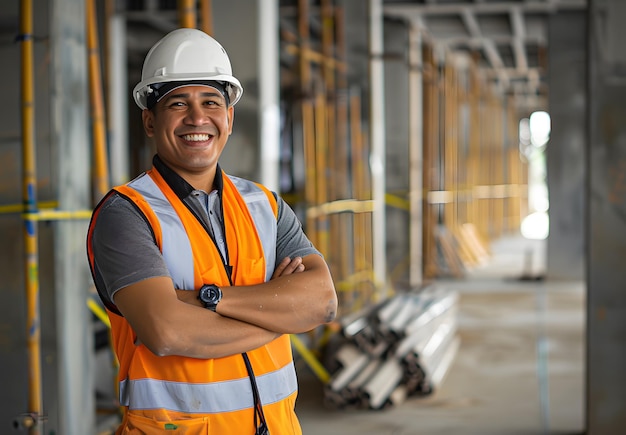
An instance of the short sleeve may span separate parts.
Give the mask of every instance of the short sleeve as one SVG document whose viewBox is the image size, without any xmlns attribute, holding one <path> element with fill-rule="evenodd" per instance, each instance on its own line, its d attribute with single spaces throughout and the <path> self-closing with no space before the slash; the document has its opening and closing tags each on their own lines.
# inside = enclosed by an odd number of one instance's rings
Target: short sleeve
<svg viewBox="0 0 626 435">
<path fill-rule="evenodd" d="M 289 206 L 282 198 L 277 197 L 278 207 L 278 220 L 277 235 L 276 258 L 278 264 L 284 257 L 304 257 L 311 254 L 322 255 L 313 245 L 304 232 L 301 224 L 293 210 Z"/>
<path fill-rule="evenodd" d="M 130 201 L 118 194 L 114 194 L 102 204 L 93 228 L 91 242 L 94 261 L 95 283 L 101 296 L 106 302 L 113 303 L 114 294 L 121 289 L 128 286 L 149 278 L 170 275 L 150 227 L 143 215 Z"/>
</svg>

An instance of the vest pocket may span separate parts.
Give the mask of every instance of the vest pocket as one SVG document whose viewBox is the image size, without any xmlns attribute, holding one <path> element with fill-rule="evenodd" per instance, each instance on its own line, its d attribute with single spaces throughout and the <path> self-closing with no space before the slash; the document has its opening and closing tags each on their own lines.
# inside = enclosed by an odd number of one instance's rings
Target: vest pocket
<svg viewBox="0 0 626 435">
<path fill-rule="evenodd" d="M 245 258 L 239 257 L 237 267 L 235 270 L 235 279 L 236 285 L 254 285 L 265 281 L 265 263 L 264 258 Z"/>
<path fill-rule="evenodd" d="M 123 435 L 155 434 L 164 435 L 207 435 L 209 432 L 209 417 L 171 421 L 158 421 L 127 412 L 121 427 L 116 434 Z"/>
</svg>

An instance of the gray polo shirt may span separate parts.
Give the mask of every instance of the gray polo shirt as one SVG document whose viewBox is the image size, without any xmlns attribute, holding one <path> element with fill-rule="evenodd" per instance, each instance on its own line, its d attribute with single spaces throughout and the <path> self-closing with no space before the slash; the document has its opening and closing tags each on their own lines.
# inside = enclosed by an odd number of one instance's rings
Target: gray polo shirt
<svg viewBox="0 0 626 435">
<path fill-rule="evenodd" d="M 107 305 L 113 301 L 114 295 L 120 289 L 149 278 L 170 275 L 150 227 L 145 218 L 135 205 L 121 195 L 113 193 L 100 206 L 98 217 L 95 221 L 91 240 L 97 279 L 96 285 L 102 298 Z M 277 263 L 286 257 L 304 257 L 311 254 L 322 255 L 313 246 L 303 231 L 300 223 L 292 209 L 281 198 L 277 197 L 278 209 L 276 255 Z M 224 258 L 226 249 L 222 232 L 222 219 L 220 199 L 218 192 L 214 191 L 209 194 L 198 190 L 189 189 L 183 200 L 199 219 L 204 223 Z M 166 172 L 161 168 L 160 173 Z"/>
</svg>

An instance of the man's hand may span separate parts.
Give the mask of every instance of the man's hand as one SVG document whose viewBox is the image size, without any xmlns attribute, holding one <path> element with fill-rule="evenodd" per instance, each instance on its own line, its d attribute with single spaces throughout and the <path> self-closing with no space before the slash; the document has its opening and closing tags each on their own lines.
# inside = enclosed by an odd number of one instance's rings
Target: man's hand
<svg viewBox="0 0 626 435">
<path fill-rule="evenodd" d="M 292 259 L 286 256 L 277 266 L 271 278 L 274 279 L 283 276 L 289 275 L 293 273 L 304 272 L 305 268 L 301 257 L 296 257 Z"/>
<path fill-rule="evenodd" d="M 306 332 L 322 324 L 331 322 L 335 318 L 337 309 L 337 297 L 330 272 L 322 256 L 315 254 L 311 254 L 304 257 L 284 258 L 277 266 L 269 281 L 255 285 L 222 287 L 223 297 L 217 308 L 218 314 L 252 324 L 281 334 Z"/>
</svg>

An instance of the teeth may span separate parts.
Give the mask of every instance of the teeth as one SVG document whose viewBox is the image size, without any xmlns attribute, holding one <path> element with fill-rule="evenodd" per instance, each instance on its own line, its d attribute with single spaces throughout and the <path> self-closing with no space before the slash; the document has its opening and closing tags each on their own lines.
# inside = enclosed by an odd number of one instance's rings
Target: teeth
<svg viewBox="0 0 626 435">
<path fill-rule="evenodd" d="M 186 135 L 183 135 L 182 138 L 187 141 L 205 141 L 209 140 L 210 136 L 207 134 L 190 134 Z"/>
</svg>

